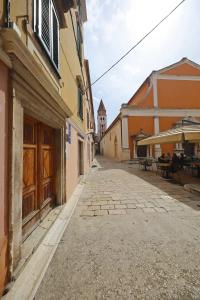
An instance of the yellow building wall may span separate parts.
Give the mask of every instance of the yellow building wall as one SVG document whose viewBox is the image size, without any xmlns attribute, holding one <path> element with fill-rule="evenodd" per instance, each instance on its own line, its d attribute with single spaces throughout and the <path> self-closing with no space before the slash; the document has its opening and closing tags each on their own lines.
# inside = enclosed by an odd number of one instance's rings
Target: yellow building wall
<svg viewBox="0 0 200 300">
<path fill-rule="evenodd" d="M 42 46 L 33 30 L 33 1 L 23 0 L 10 0 L 10 16 L 11 22 L 15 23 L 18 32 L 24 45 L 26 46 L 34 58 L 36 63 L 40 66 L 41 70 L 72 112 L 72 116 L 70 118 L 74 126 L 72 128 L 72 143 L 66 146 L 68 150 L 66 166 L 67 170 L 67 180 L 66 184 L 67 196 L 68 200 L 79 180 L 78 165 L 78 133 L 83 137 L 84 143 L 83 155 L 84 159 L 84 171 L 87 172 L 90 166 L 91 161 L 89 161 L 92 155 L 90 150 L 91 146 L 92 138 L 88 140 L 87 118 L 88 104 L 86 93 L 83 97 L 83 121 L 78 114 L 78 80 L 81 81 L 81 88 L 85 90 L 87 83 L 87 79 L 86 72 L 84 68 L 84 40 L 81 48 L 82 52 L 82 71 L 76 44 L 77 36 L 77 19 L 78 7 L 75 9 L 71 8 L 72 19 L 69 11 L 64 14 L 67 26 L 64 28 L 60 28 L 59 35 L 59 76 L 52 65 L 46 52 Z M 1 17 L 2 1 L 0 1 L 0 19 Z M 80 26 L 83 38 L 83 28 L 84 22 Z M 55 8 L 57 1 L 54 1 Z M 73 19 L 74 29 L 72 24 Z"/>
<path fill-rule="evenodd" d="M 121 139 L 121 120 L 119 119 L 113 126 L 105 135 L 101 140 L 100 145 L 100 153 L 107 157 L 118 160 L 118 161 L 122 160 L 122 156 Z"/>
<path fill-rule="evenodd" d="M 33 9 L 33 1 L 17 0 L 11 0 L 10 11 L 11 21 L 15 23 L 20 31 L 21 39 L 30 51 L 38 64 L 39 64 L 42 70 L 66 103 L 73 113 L 72 120 L 83 130 L 84 126 L 83 122 L 78 115 L 78 92 L 76 80 L 77 76 L 82 77 L 81 69 L 77 51 L 70 13 L 66 13 L 65 16 L 67 27 L 60 29 L 59 61 L 60 68 L 59 73 L 61 78 L 59 78 L 50 62 L 49 61 L 48 56 L 40 44 L 36 37 L 32 27 L 32 21 L 33 17 L 32 13 Z M 75 33 L 76 35 L 76 17 L 77 9 L 71 9 L 73 22 L 74 22 Z M 85 103 L 85 96 L 84 101 Z"/>
</svg>

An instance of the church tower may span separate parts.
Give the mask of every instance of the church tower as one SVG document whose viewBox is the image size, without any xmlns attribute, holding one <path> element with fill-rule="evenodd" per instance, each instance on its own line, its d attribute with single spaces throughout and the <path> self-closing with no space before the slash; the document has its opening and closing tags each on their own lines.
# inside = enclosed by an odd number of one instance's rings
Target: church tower
<svg viewBox="0 0 200 300">
<path fill-rule="evenodd" d="M 98 130 L 98 139 L 100 140 L 101 138 L 104 134 L 107 128 L 107 116 L 105 107 L 103 102 L 101 99 L 97 113 Z"/>
</svg>

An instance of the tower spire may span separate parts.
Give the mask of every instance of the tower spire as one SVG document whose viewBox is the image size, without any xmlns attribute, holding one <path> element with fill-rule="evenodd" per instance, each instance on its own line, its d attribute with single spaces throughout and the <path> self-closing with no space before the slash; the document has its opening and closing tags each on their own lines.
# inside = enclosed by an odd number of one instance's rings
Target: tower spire
<svg viewBox="0 0 200 300">
<path fill-rule="evenodd" d="M 101 99 L 98 110 L 98 112 L 105 111 L 106 112 L 105 106 L 102 99 Z"/>
<path fill-rule="evenodd" d="M 98 136 L 99 140 L 100 140 L 102 136 L 103 136 L 107 128 L 107 118 L 106 109 L 102 99 L 101 99 L 98 109 L 97 113 L 98 129 Z"/>
</svg>

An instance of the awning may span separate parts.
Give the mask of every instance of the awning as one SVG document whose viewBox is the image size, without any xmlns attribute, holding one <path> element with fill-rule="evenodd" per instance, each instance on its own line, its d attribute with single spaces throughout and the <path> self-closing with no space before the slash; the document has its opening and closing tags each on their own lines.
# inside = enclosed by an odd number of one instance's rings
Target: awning
<svg viewBox="0 0 200 300">
<path fill-rule="evenodd" d="M 186 141 L 194 142 L 200 142 L 200 125 L 191 125 L 189 126 L 183 126 L 172 129 L 162 132 L 157 135 L 152 136 L 148 138 L 138 141 L 137 145 L 150 145 L 155 144 L 174 143 L 178 143 Z"/>
</svg>

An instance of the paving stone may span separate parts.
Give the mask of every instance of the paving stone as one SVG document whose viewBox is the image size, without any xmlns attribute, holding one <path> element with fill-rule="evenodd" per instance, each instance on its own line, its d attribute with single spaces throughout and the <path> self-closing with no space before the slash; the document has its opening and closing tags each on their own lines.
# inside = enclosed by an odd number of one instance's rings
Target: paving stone
<svg viewBox="0 0 200 300">
<path fill-rule="evenodd" d="M 118 209 L 126 209 L 127 208 L 126 205 L 121 204 L 119 205 L 115 205 L 115 208 Z"/>
<path fill-rule="evenodd" d="M 103 216 L 108 215 L 108 210 L 95 210 L 94 212 L 94 216 Z"/>
<path fill-rule="evenodd" d="M 135 199 L 131 200 L 130 199 L 126 200 L 120 201 L 120 203 L 125 204 L 135 204 L 139 203 L 139 201 Z"/>
<path fill-rule="evenodd" d="M 86 216 L 84 217 L 90 216 L 88 217 L 94 216 L 94 211 L 85 210 L 87 211 L 82 211 L 80 214 L 80 216 Z"/>
<path fill-rule="evenodd" d="M 126 214 L 126 210 L 124 209 L 113 209 L 115 210 L 110 210 L 108 211 L 110 215 L 125 215 Z"/>
<path fill-rule="evenodd" d="M 144 208 L 146 206 L 142 203 L 139 203 L 135 205 L 137 206 L 135 207 L 140 208 Z"/>
<path fill-rule="evenodd" d="M 146 202 L 148 203 L 145 203 L 145 207 L 148 208 L 154 208 L 155 206 L 156 205 L 150 202 Z"/>
<path fill-rule="evenodd" d="M 114 205 L 108 204 L 106 205 L 101 205 L 101 209 L 107 209 L 105 210 L 110 209 L 114 209 Z"/>
<path fill-rule="evenodd" d="M 167 212 L 166 209 L 165 209 L 161 207 L 155 207 L 155 210 L 160 213 L 166 213 Z"/>
<path fill-rule="evenodd" d="M 90 205 L 92 206 L 88 206 L 88 210 L 96 210 L 100 209 L 100 205 Z"/>
<path fill-rule="evenodd" d="M 142 209 L 145 213 L 155 213 L 156 211 L 154 208 L 146 207 Z"/>
<path fill-rule="evenodd" d="M 138 207 L 134 204 L 127 204 L 127 208 L 134 209 L 136 209 Z"/>
<path fill-rule="evenodd" d="M 107 204 L 115 205 L 116 204 L 121 204 L 121 201 L 120 201 L 114 200 L 116 201 L 107 201 Z"/>
<path fill-rule="evenodd" d="M 122 199 L 118 196 L 112 196 L 114 195 L 111 196 L 114 201 L 116 200 L 120 200 Z"/>
<path fill-rule="evenodd" d="M 92 205 L 96 206 L 95 205 L 99 206 L 100 205 L 105 205 L 109 203 L 106 201 L 94 201 L 93 200 Z"/>
<path fill-rule="evenodd" d="M 127 208 L 126 211 L 127 214 L 138 214 L 138 212 L 142 212 L 142 209 L 138 208 L 139 209 L 131 208 Z"/>
</svg>

